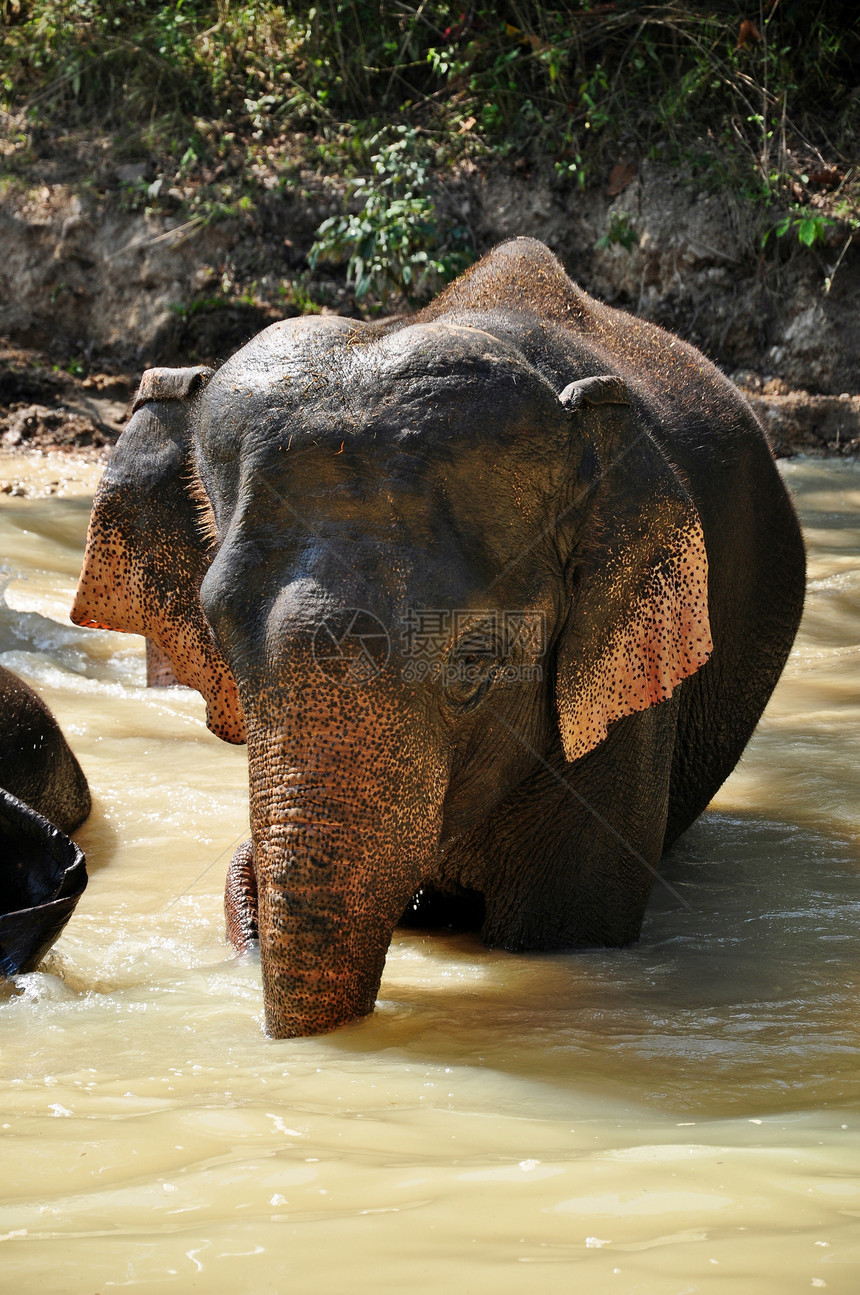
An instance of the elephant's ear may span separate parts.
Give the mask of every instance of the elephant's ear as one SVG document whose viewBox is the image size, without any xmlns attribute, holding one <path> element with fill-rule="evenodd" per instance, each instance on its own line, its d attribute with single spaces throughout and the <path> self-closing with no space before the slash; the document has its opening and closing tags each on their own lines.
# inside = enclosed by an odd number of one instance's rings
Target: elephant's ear
<svg viewBox="0 0 860 1295">
<path fill-rule="evenodd" d="M 570 573 L 571 607 L 556 650 L 556 690 L 559 725 L 566 759 L 573 762 L 602 742 L 612 721 L 667 700 L 680 682 L 705 664 L 712 650 L 708 611 L 708 564 L 698 512 L 677 474 L 643 424 L 633 417 L 623 380 L 608 375 L 570 384 L 559 397 L 572 415 L 572 430 L 580 455 L 579 488 L 585 492 L 582 508 L 587 521 L 575 544 Z"/>
<path fill-rule="evenodd" d="M 189 416 L 194 398 L 213 372 L 206 368 L 152 369 L 144 374 L 133 405 L 133 415 L 117 443 L 94 499 L 83 569 L 70 619 L 77 624 L 142 634 L 166 654 L 179 681 L 197 689 L 207 701 L 207 724 L 213 732 L 229 742 L 245 742 L 244 719 L 232 675 L 215 645 L 200 604 L 199 588 L 211 560 L 212 538 L 208 532 L 207 503 L 194 468 Z"/>
</svg>

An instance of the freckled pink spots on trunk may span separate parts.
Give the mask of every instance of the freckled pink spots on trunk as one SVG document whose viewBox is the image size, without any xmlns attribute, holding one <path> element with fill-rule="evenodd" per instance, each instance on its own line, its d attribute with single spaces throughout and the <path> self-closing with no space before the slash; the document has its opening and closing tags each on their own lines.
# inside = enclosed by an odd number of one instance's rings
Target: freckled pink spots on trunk
<svg viewBox="0 0 860 1295">
<path fill-rule="evenodd" d="M 419 741 L 419 726 L 376 685 L 351 690 L 337 687 L 316 674 L 297 691 L 300 702 L 279 714 L 280 727 L 273 729 L 271 710 L 262 725 L 256 708 L 249 703 L 249 748 L 252 834 L 259 901 L 259 933 L 267 1030 L 277 1037 L 322 1033 L 372 1011 L 394 925 L 435 858 L 448 768 Z"/>
</svg>

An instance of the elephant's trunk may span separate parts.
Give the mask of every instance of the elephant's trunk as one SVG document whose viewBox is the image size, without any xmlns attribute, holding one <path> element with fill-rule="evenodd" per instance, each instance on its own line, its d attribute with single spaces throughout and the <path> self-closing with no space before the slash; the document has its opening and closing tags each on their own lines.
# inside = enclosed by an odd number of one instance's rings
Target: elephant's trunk
<svg viewBox="0 0 860 1295">
<path fill-rule="evenodd" d="M 428 870 L 438 845 L 445 772 L 410 750 L 415 739 L 395 725 L 370 716 L 367 706 L 347 696 L 329 720 L 323 737 L 289 714 L 281 730 L 250 725 L 251 818 L 259 908 L 259 932 L 267 1032 L 277 1037 L 323 1033 L 372 1011 L 394 925 Z"/>
</svg>

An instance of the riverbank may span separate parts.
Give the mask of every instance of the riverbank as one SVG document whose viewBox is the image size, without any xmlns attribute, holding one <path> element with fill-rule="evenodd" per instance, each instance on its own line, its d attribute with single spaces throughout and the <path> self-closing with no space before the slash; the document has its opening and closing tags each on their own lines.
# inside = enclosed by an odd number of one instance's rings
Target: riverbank
<svg viewBox="0 0 860 1295">
<path fill-rule="evenodd" d="M 854 454 L 860 443 L 860 315 L 860 97 L 856 85 L 860 30 L 852 5 L 773 5 L 757 27 L 741 6 L 649 5 L 471 7 L 467 16 L 441 0 L 400 11 L 358 0 L 326 21 L 318 6 L 216 5 L 208 0 L 155 10 L 99 3 L 70 10 L 54 0 L 36 0 L 0 14 L 0 339 L 0 445 L 106 446 L 116 437 L 138 377 L 147 366 L 221 362 L 269 322 L 312 312 L 370 318 L 413 310 L 464 267 L 503 239 L 526 234 L 546 242 L 581 286 L 602 300 L 659 324 L 700 348 L 747 392 L 778 453 Z"/>
</svg>

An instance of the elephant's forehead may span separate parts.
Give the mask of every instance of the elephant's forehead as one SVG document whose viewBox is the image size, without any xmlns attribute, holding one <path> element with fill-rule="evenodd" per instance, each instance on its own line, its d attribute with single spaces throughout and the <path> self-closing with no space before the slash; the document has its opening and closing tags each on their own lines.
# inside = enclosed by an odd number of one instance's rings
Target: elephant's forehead
<svg viewBox="0 0 860 1295">
<path fill-rule="evenodd" d="M 311 331 L 293 334 L 277 355 L 273 331 L 264 351 L 246 349 L 248 363 L 240 365 L 241 352 L 216 375 L 204 395 L 203 443 L 219 441 L 222 453 L 229 443 L 298 445 L 370 440 L 400 441 L 412 436 L 479 439 L 533 418 L 543 404 L 546 413 L 560 415 L 554 393 L 513 346 L 480 328 L 444 322 L 403 326 L 388 332 Z"/>
<path fill-rule="evenodd" d="M 453 376 L 476 365 L 515 367 L 525 373 L 533 372 L 518 348 L 477 325 L 447 321 L 402 325 L 398 320 L 370 326 L 337 317 L 333 319 L 284 321 L 266 328 L 221 367 L 209 388 L 213 391 L 267 391 L 289 379 L 304 377 L 318 382 L 370 386 L 388 377 L 414 376 L 423 372 Z"/>
<path fill-rule="evenodd" d="M 279 322 L 265 329 L 227 360 L 213 376 L 206 392 L 208 404 L 218 406 L 235 395 L 242 399 L 274 391 L 289 384 L 293 377 L 327 372 L 338 373 L 344 368 L 343 360 L 351 338 L 359 336 L 363 325 L 352 321 L 336 317 L 323 320 L 306 318 Z"/>
<path fill-rule="evenodd" d="M 326 356 L 353 341 L 369 329 L 366 324 L 339 316 L 306 316 L 275 323 L 264 329 L 233 355 L 220 369 L 220 374 L 232 379 L 278 369 L 286 358 L 293 357 L 307 361 Z"/>
<path fill-rule="evenodd" d="M 542 385 L 540 378 L 516 347 L 480 328 L 446 322 L 409 325 L 375 339 L 365 347 L 351 348 L 352 369 L 343 375 L 363 391 L 371 406 L 377 398 L 425 399 L 456 392 L 458 400 L 491 400 L 494 392 L 506 391 L 508 400 L 517 395 L 533 397 L 535 387 Z"/>
<path fill-rule="evenodd" d="M 396 369 L 401 362 L 432 366 L 440 363 L 455 368 L 464 361 L 475 359 L 512 364 L 525 370 L 527 366 L 522 355 L 515 346 L 484 329 L 468 323 L 441 320 L 410 325 L 373 339 L 368 348 L 378 354 L 382 364 Z"/>
</svg>

